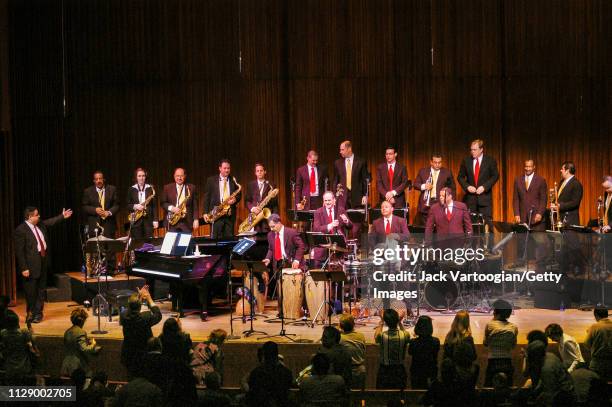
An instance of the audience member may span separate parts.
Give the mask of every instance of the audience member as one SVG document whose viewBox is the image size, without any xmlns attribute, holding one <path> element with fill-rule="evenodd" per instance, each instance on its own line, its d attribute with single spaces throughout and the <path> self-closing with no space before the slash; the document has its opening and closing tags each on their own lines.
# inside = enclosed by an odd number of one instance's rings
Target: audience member
<svg viewBox="0 0 612 407">
<path fill-rule="evenodd" d="M 557 356 L 549 352 L 546 352 L 546 345 L 539 340 L 535 340 L 527 345 L 527 371 L 531 380 L 531 384 L 529 396 L 535 402 L 545 406 L 573 406 L 575 402 L 575 397 L 573 383 L 569 374 Z"/>
<path fill-rule="evenodd" d="M 456 398 L 456 392 L 455 383 L 456 373 L 455 366 L 452 360 L 448 358 L 445 358 L 440 365 L 440 378 L 434 381 L 429 388 L 422 400 L 421 403 L 426 406 L 442 407 L 457 406 L 461 405 Z"/>
<path fill-rule="evenodd" d="M 128 301 L 128 308 L 120 317 L 120 323 L 123 328 L 123 334 L 124 338 L 121 350 L 121 361 L 127 369 L 130 376 L 134 378 L 143 367 L 142 364 L 146 350 L 147 342 L 153 335 L 151 327 L 155 325 L 161 321 L 162 317 L 159 307 L 155 305 L 149 292 L 147 289 L 141 289 L 138 294 L 133 294 Z M 141 312 L 142 302 L 146 304 L 149 310 Z"/>
<path fill-rule="evenodd" d="M 354 389 L 364 389 L 366 380 L 366 368 L 365 364 L 366 350 L 366 345 L 365 336 L 361 333 L 354 330 L 355 324 L 354 317 L 349 314 L 343 314 L 340 318 L 340 327 L 342 330 L 340 344 L 347 350 L 351 357 L 352 375 L 350 383 L 350 387 Z"/>
<path fill-rule="evenodd" d="M 303 379 L 300 385 L 300 393 L 301 405 L 305 407 L 312 406 L 337 406 L 343 403 L 347 396 L 347 389 L 343 378 L 339 375 L 330 373 L 331 368 L 331 364 L 325 353 L 317 353 L 312 359 L 312 371 L 311 375 Z"/>
<path fill-rule="evenodd" d="M 87 332 L 83 328 L 85 322 L 88 317 L 87 311 L 82 308 L 76 308 L 71 313 L 70 320 L 73 325 L 64 332 L 64 357 L 61 368 L 60 374 L 63 376 L 70 376 L 75 369 L 82 368 L 88 378 L 92 376 L 92 371 L 89 365 L 91 357 L 99 352 L 101 348 L 96 342 L 94 338 L 88 338 Z"/>
<path fill-rule="evenodd" d="M 219 374 L 222 384 L 223 382 L 223 363 L 224 357 L 222 349 L 222 346 L 227 336 L 227 332 L 222 329 L 214 329 L 209 335 L 208 339 L 205 341 L 196 345 L 193 351 L 193 357 L 191 363 L 194 375 L 199 383 L 202 384 L 207 373 L 215 372 Z"/>
<path fill-rule="evenodd" d="M 106 400 L 111 400 L 114 394 L 107 386 L 108 378 L 106 372 L 100 371 L 94 374 L 87 389 L 83 393 L 83 407 L 104 407 Z"/>
<path fill-rule="evenodd" d="M 420 389 L 427 390 L 429 386 L 437 377 L 438 354 L 440 349 L 440 344 L 439 339 L 433 336 L 433 328 L 432 319 L 428 316 L 420 316 L 415 325 L 414 332 L 416 337 L 410 340 L 408 351 L 412 358 L 410 367 L 411 377 L 411 385 L 412 389 Z"/>
<path fill-rule="evenodd" d="M 165 406 L 163 399 L 162 391 L 140 374 L 136 376 L 132 376 L 132 379 L 125 385 L 119 388 L 116 392 L 112 404 L 113 407 L 158 407 Z"/>
<path fill-rule="evenodd" d="M 326 326 L 323 330 L 322 339 L 321 337 L 322 346 L 319 350 L 319 352 L 324 353 L 330 362 L 332 371 L 335 374 L 342 376 L 346 385 L 350 388 L 352 372 L 352 359 L 350 354 L 345 347 L 340 344 L 341 334 L 339 330 L 332 326 Z"/>
<path fill-rule="evenodd" d="M 289 390 L 293 384 L 292 372 L 280 363 L 278 357 L 278 345 L 272 341 L 268 341 L 263 346 L 263 363 L 252 370 L 249 376 L 248 381 L 249 390 L 246 396 L 246 402 L 249 407 L 281 407 L 293 405 L 289 400 Z"/>
<path fill-rule="evenodd" d="M 580 347 L 573 337 L 563 332 L 563 330 L 559 324 L 549 324 L 546 328 L 545 335 L 553 341 L 558 343 L 558 351 L 564 366 L 567 370 L 570 373 L 581 364 L 584 364 L 584 360 L 582 356 Z"/>
<path fill-rule="evenodd" d="M 376 343 L 379 345 L 379 367 L 376 382 L 376 387 L 380 389 L 404 389 L 406 385 L 407 374 L 404 363 L 405 359 L 407 346 L 410 339 L 409 333 L 405 331 L 399 322 L 400 320 L 397 311 L 390 309 L 386 309 L 379 325 L 376 329 L 374 335 Z"/>
<path fill-rule="evenodd" d="M 596 322 L 589 328 L 585 345 L 590 349 L 591 357 L 589 366 L 591 370 L 595 371 L 604 382 L 612 381 L 612 322 L 609 318 L 607 308 L 597 307 L 594 311 L 594 315 Z"/>
<path fill-rule="evenodd" d="M 192 342 L 189 334 L 182 331 L 182 327 L 179 319 L 172 317 L 167 319 L 164 323 L 162 332 L 159 337 L 162 347 L 162 354 L 168 358 L 190 364 L 192 359 Z"/>
<path fill-rule="evenodd" d="M 205 381 L 206 389 L 202 393 L 198 400 L 198 405 L 202 407 L 229 407 L 231 404 L 231 398 L 221 390 L 221 377 L 218 373 L 213 371 L 205 376 Z"/>
<path fill-rule="evenodd" d="M 486 325 L 483 342 L 484 346 L 488 347 L 489 351 L 487 368 L 485 376 L 485 387 L 492 387 L 492 377 L 499 372 L 505 373 L 509 381 L 508 385 L 512 386 L 513 375 L 514 371 L 512 363 L 512 351 L 517 342 L 518 329 L 514 324 L 508 321 L 512 311 L 512 305 L 504 300 L 498 300 L 493 303 L 493 319 Z"/>
<path fill-rule="evenodd" d="M 470 317 L 468 311 L 462 310 L 457 312 L 454 318 L 450 329 L 445 338 L 444 347 L 443 346 L 444 352 L 443 358 L 452 360 L 455 347 L 460 343 L 465 342 L 472 346 L 475 359 L 476 357 L 476 352 L 470 326 Z"/>
<path fill-rule="evenodd" d="M 6 384 L 23 384 L 31 381 L 34 375 L 34 369 L 31 356 L 34 351 L 34 345 L 31 333 L 26 329 L 20 329 L 19 322 L 19 317 L 13 310 L 8 310 L 6 317 L 6 328 L 0 332 L 0 353 L 2 361 Z"/>
</svg>

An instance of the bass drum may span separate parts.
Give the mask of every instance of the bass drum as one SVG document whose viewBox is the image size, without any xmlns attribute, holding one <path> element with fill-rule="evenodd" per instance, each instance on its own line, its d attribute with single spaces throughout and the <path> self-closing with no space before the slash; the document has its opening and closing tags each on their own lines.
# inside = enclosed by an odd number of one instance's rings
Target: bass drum
<svg viewBox="0 0 612 407">
<path fill-rule="evenodd" d="M 310 318 L 313 320 L 313 323 L 325 323 L 328 313 L 329 307 L 326 303 L 321 309 L 321 310 L 316 317 L 316 322 L 314 319 L 320 306 L 325 300 L 325 287 L 326 281 L 314 281 L 309 273 L 306 274 L 305 281 L 304 290 Z"/>
<path fill-rule="evenodd" d="M 286 268 L 282 270 L 282 275 L 283 313 L 285 318 L 292 319 L 298 319 L 302 317 L 302 305 L 304 297 L 303 284 L 303 275 L 300 269 Z"/>
<path fill-rule="evenodd" d="M 424 292 L 424 298 L 426 303 L 434 310 L 440 311 L 449 309 L 453 307 L 457 301 L 459 292 L 457 283 L 453 281 L 445 281 L 441 282 L 429 282 L 425 285 Z"/>
</svg>

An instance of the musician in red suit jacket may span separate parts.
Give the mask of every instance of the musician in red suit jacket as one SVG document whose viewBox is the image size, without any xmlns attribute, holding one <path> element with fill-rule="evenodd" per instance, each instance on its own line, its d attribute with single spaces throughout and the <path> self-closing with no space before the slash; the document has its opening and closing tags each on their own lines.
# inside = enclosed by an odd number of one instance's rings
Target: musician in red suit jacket
<svg viewBox="0 0 612 407">
<path fill-rule="evenodd" d="M 291 268 L 298 269 L 304 261 L 305 245 L 298 231 L 283 225 L 278 214 L 272 214 L 268 220 L 268 224 L 270 228 L 268 235 L 268 242 L 269 248 L 265 259 L 262 260 L 267 267 L 271 262 L 275 270 L 283 260 L 291 264 Z"/>
<path fill-rule="evenodd" d="M 396 161 L 397 155 L 395 147 L 391 146 L 386 148 L 385 155 L 386 162 L 382 163 L 377 166 L 377 188 L 381 201 L 387 200 L 392 204 L 394 208 L 404 208 L 406 203 L 405 190 L 409 185 L 406 167 Z"/>
<path fill-rule="evenodd" d="M 470 211 L 480 213 L 484 218 L 485 222 L 488 226 L 490 231 L 493 231 L 492 218 L 492 189 L 499 178 L 499 174 L 496 162 L 494 158 L 488 155 L 484 155 L 484 142 L 479 139 L 472 141 L 470 148 L 470 156 L 466 158 L 462 161 L 458 176 L 458 181 L 465 193 L 464 200 Z"/>
<path fill-rule="evenodd" d="M 463 203 L 458 201 L 454 201 L 452 191 L 448 186 L 441 189 L 439 196 L 439 203 L 431 207 L 428 215 L 425 232 L 425 240 L 430 243 L 435 229 L 437 240 L 457 239 L 473 233 L 469 208 Z"/>
<path fill-rule="evenodd" d="M 326 189 L 326 184 L 330 181 L 326 167 L 318 164 L 318 153 L 312 149 L 307 155 L 307 163 L 297 169 L 296 175 L 295 192 L 295 201 L 296 209 L 301 210 L 316 210 L 322 206 L 322 196 Z M 302 198 L 306 198 L 304 206 L 301 204 Z"/>
<path fill-rule="evenodd" d="M 372 231 L 369 236 L 370 246 L 385 242 L 387 238 L 393 239 L 400 242 L 408 241 L 410 235 L 406 220 L 402 217 L 393 215 L 393 207 L 390 202 L 384 200 L 381 204 L 381 212 L 382 216 L 374 221 Z"/>
<path fill-rule="evenodd" d="M 186 183 L 186 171 L 182 168 L 176 168 L 173 176 L 175 182 L 164 186 L 162 195 L 160 201 L 163 208 L 166 212 L 166 225 L 169 231 L 176 231 L 186 233 L 191 233 L 193 229 L 199 228 L 199 215 L 197 202 L 197 191 L 195 185 Z M 189 199 L 186 205 L 186 216 L 178 221 L 176 225 L 169 225 L 168 219 L 169 215 L 179 212 L 179 206 L 185 199 Z"/>
<path fill-rule="evenodd" d="M 257 216 L 261 211 L 257 206 L 262 202 L 275 187 L 266 179 L 266 173 L 265 166 L 261 163 L 255 163 L 255 173 L 256 179 L 248 183 L 247 188 L 246 205 L 248 213 L 253 215 L 253 217 Z M 266 233 L 270 230 L 266 219 L 262 219 L 254 228 L 254 231 L 260 233 Z M 276 197 L 270 200 L 266 206 L 273 213 L 278 213 L 278 198 Z"/>
<path fill-rule="evenodd" d="M 548 198 L 548 190 L 546 180 L 542 177 L 535 173 L 535 165 L 533 160 L 529 159 L 524 162 L 524 174 L 515 178 L 513 192 L 513 204 L 514 218 L 515 222 L 530 225 L 531 230 L 530 239 L 535 242 L 536 258 L 536 266 L 538 271 L 545 271 L 545 262 L 548 251 L 548 239 L 543 232 L 545 232 L 546 228 L 545 216 Z M 524 239 L 519 239 L 518 252 L 519 258 L 523 258 L 524 248 Z"/>
<path fill-rule="evenodd" d="M 313 231 L 328 234 L 340 234 L 347 237 L 353 225 L 347 216 L 345 210 L 341 206 L 337 205 L 335 196 L 333 192 L 327 191 L 323 196 L 323 207 L 317 209 L 314 215 L 313 226 Z M 327 254 L 327 250 L 316 246 L 313 250 L 313 257 L 315 264 L 324 260 Z"/>
<path fill-rule="evenodd" d="M 424 226 L 426 222 L 427 216 L 430 208 L 438 202 L 438 195 L 440 190 L 445 187 L 449 187 L 455 193 L 456 189 L 452 171 L 442 166 L 442 156 L 438 153 L 433 153 L 430 159 L 430 166 L 420 169 L 414 181 L 414 188 L 420 192 L 416 216 L 413 223 L 416 225 Z"/>
</svg>

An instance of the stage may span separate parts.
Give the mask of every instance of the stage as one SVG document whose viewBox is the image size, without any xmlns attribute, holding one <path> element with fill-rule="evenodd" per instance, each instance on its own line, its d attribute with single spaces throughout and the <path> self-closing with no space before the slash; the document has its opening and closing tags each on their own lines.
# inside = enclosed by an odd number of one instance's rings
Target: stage
<svg viewBox="0 0 612 407">
<path fill-rule="evenodd" d="M 32 326 L 42 352 L 44 364 L 40 372 L 53 376 L 58 374 L 63 356 L 63 333 L 70 325 L 69 315 L 74 306 L 79 306 L 75 301 L 46 303 L 43 322 Z M 544 329 L 548 323 L 559 323 L 565 332 L 573 336 L 582 344 L 586 338 L 586 330 L 594 321 L 592 312 L 569 309 L 564 311 L 537 309 L 517 309 L 509 319 L 519 328 L 518 344 L 525 344 L 527 332 L 534 329 Z M 239 319 L 233 322 L 233 331 L 240 339 L 226 341 L 225 346 L 225 386 L 238 386 L 240 380 L 257 364 L 256 347 L 267 339 L 258 339 L 263 335 L 245 336 L 241 333 L 250 328 L 250 321 L 244 323 Z M 292 338 L 303 343 L 293 343 L 285 338 L 271 338 L 281 344 L 280 351 L 295 375 L 308 364 L 310 356 L 317 351 L 323 326 L 318 324 L 313 328 L 288 324 L 285 328 Z M 106 371 L 112 380 L 126 380 L 126 374 L 119 361 L 122 332 L 118 317 L 114 316 L 109 323 L 107 316 L 100 319 L 102 329 L 109 332 L 104 335 L 91 335 L 103 346 L 103 351 L 94 363 L 95 368 Z M 219 302 L 205 323 L 196 315 L 188 315 L 181 320 L 183 329 L 190 334 L 194 342 L 205 340 L 213 329 L 221 328 L 230 333 L 230 314 L 226 304 Z M 368 343 L 367 351 L 368 387 L 374 387 L 378 360 L 378 349 L 374 341 L 373 332 L 379 321 L 379 317 L 375 316 L 355 329 L 364 334 Z M 480 367 L 486 366 L 486 350 L 482 345 L 484 327 L 493 315 L 471 313 L 471 327 L 477 348 Z M 434 334 L 443 342 L 454 315 L 437 312 L 424 312 L 434 320 Z M 279 334 L 280 323 L 266 323 L 264 317 L 258 317 L 253 326 L 255 330 L 266 332 L 270 335 Z M 173 315 L 169 301 L 159 303 L 163 316 L 163 320 L 152 329 L 156 336 L 161 332 L 164 321 Z M 17 307 L 13 308 L 20 316 L 21 324 L 25 326 L 25 302 L 21 298 Z M 84 327 L 89 333 L 97 328 L 97 319 L 91 314 Z M 275 301 L 269 301 L 266 308 L 267 317 L 271 318 L 276 316 Z M 521 346 L 517 346 L 514 353 L 514 366 L 520 366 L 521 360 L 520 352 Z M 515 371 L 515 383 L 521 379 Z M 583 348 L 584 355 L 588 358 L 588 352 Z M 486 369 L 481 368 L 482 376 Z M 407 328 L 412 335 L 412 328 Z"/>
</svg>

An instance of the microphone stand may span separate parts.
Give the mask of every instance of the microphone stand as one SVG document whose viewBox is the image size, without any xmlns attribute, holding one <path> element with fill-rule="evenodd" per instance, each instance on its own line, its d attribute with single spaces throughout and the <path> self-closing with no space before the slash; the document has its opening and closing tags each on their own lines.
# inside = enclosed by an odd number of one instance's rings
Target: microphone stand
<svg viewBox="0 0 612 407">
<path fill-rule="evenodd" d="M 107 311 L 110 321 L 111 317 L 109 310 L 109 306 L 106 299 L 101 293 L 101 288 L 100 275 L 103 270 L 103 263 L 101 255 L 100 242 L 100 238 L 98 228 L 95 228 L 97 251 L 98 257 L 98 261 L 96 267 L 96 271 L 98 287 L 98 292 L 96 296 L 92 299 L 92 307 L 95 313 L 97 308 L 97 330 L 92 331 L 91 333 L 101 335 L 109 332 L 101 329 L 101 317 L 102 309 L 105 309 Z M 103 234 L 104 229 L 98 224 L 97 226 L 101 229 Z"/>
<path fill-rule="evenodd" d="M 283 304 L 283 291 L 282 282 L 283 278 L 282 273 L 282 266 L 285 260 L 284 256 L 277 266 L 277 272 L 280 271 L 280 278 L 277 277 L 277 282 L 278 280 L 280 286 L 279 293 L 279 304 L 280 312 L 279 312 L 281 324 L 281 328 L 279 334 L 273 335 L 268 335 L 260 337 L 257 339 L 268 339 L 277 337 L 281 338 L 283 337 L 289 339 L 292 343 L 297 341 L 290 336 L 297 336 L 294 334 L 290 334 L 286 333 L 285 328 Z"/>
<path fill-rule="evenodd" d="M 528 244 L 530 236 L 533 209 L 533 205 L 530 209 L 528 217 L 528 227 L 525 236 L 522 260 L 524 261 L 525 274 L 529 271 L 528 268 Z M 529 282 L 526 282 L 527 291 L 526 295 L 530 298 L 532 295 Z"/>
</svg>

